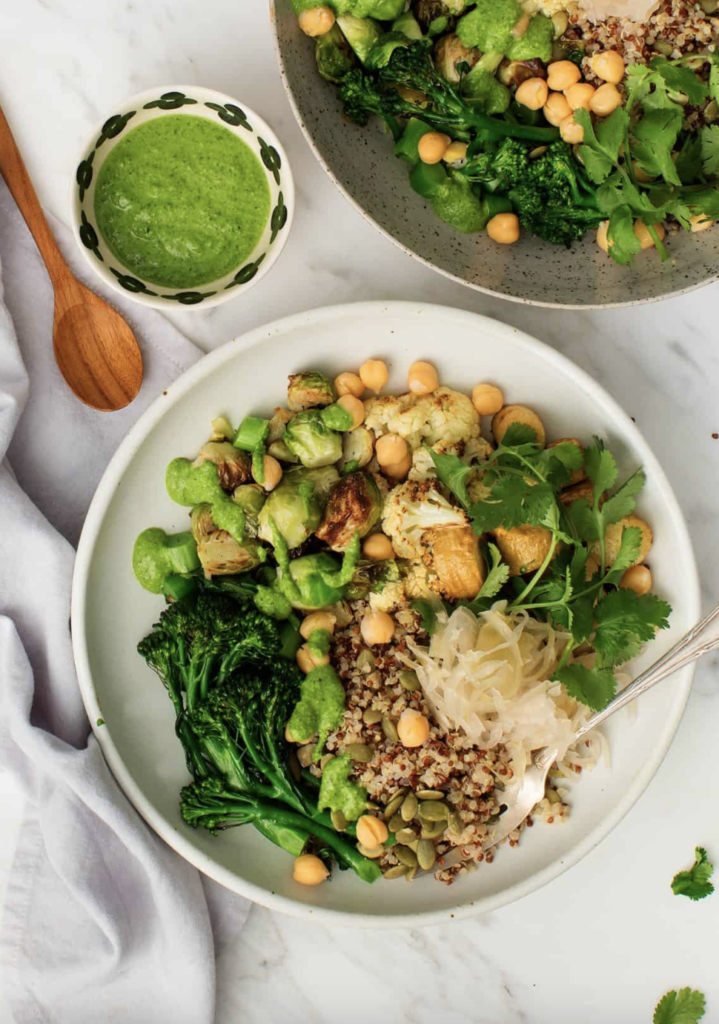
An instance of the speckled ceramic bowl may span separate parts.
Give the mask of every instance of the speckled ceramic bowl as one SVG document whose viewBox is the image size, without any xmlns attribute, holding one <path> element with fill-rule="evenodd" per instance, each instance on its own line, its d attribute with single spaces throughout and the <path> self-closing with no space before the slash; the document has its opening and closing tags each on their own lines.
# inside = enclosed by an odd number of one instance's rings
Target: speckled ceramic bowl
<svg viewBox="0 0 719 1024">
<path fill-rule="evenodd" d="M 220 304 L 243 292 L 268 272 L 277 259 L 289 234 L 294 207 L 294 187 L 292 175 L 285 152 L 271 128 L 256 114 L 230 97 L 216 91 L 194 86 L 156 87 L 131 97 L 95 130 L 83 151 L 76 170 L 71 197 L 74 233 L 79 245 L 89 264 L 105 283 L 145 305 L 163 308 L 174 305 L 207 307 Z M 218 121 L 243 140 L 260 160 L 270 191 L 270 215 L 261 238 L 246 260 L 221 279 L 192 289 L 179 290 L 141 280 L 126 268 L 109 249 L 97 226 L 94 210 L 94 194 L 100 168 L 111 151 L 129 130 L 150 120 L 170 114 L 188 114 Z"/>
<path fill-rule="evenodd" d="M 345 196 L 372 223 L 410 255 L 451 278 L 479 290 L 516 301 L 545 306 L 596 308 L 637 304 L 676 295 L 708 283 L 719 276 L 719 226 L 701 234 L 672 236 L 667 247 L 671 258 L 662 264 L 654 250 L 640 254 L 631 267 L 621 268 L 598 249 L 592 235 L 569 251 L 527 236 L 514 246 L 497 246 L 485 235 L 461 235 L 437 219 L 428 204 L 409 188 L 406 164 L 393 157 L 391 142 L 376 118 L 366 129 L 343 122 L 335 87 L 321 80 L 315 68 L 314 41 L 301 34 L 289 0 L 270 0 L 282 76 L 297 120 L 322 166 Z"/>
</svg>

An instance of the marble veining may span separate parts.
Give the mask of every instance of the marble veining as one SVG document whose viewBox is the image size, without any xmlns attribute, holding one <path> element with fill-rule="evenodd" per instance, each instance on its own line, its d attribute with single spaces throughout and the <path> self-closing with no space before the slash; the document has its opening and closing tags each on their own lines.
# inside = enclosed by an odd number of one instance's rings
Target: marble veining
<svg viewBox="0 0 719 1024">
<path fill-rule="evenodd" d="M 157 85 L 202 84 L 236 96 L 268 120 L 288 150 L 298 188 L 295 225 L 277 267 L 242 299 L 212 310 L 172 310 L 167 314 L 185 335 L 207 351 L 250 328 L 304 308 L 363 299 L 399 298 L 438 302 L 486 313 L 539 337 L 584 367 L 634 417 L 663 464 L 688 519 L 700 565 L 705 607 L 719 599 L 719 546 L 716 542 L 716 510 L 719 500 L 719 372 L 718 284 L 662 304 L 603 312 L 559 312 L 512 304 L 470 291 L 412 261 L 385 239 L 342 198 L 318 165 L 295 122 L 279 79 L 265 0 L 214 0 L 201 6 L 193 0 L 101 0 L 93 5 L 75 0 L 0 0 L 0 36 L 6 41 L 0 73 L 2 102 L 45 207 L 67 224 L 70 181 L 79 151 L 94 126 L 130 94 Z M 719 658 L 701 665 L 692 697 L 672 747 L 646 794 L 608 839 L 567 874 L 517 904 L 483 918 L 455 921 L 422 930 L 388 931 L 331 928 L 253 908 L 243 929 L 240 917 L 218 939 L 218 1024 L 368 1024 L 577 1024 L 639 1024 L 650 1021 L 655 1003 L 667 989 L 688 985 L 704 990 L 709 1004 L 706 1022 L 719 1021 L 719 981 L 715 967 L 719 894 L 697 905 L 672 895 L 669 885 L 674 872 L 689 865 L 695 843 L 705 844 L 719 863 L 719 822 L 716 812 L 716 736 L 719 723 Z M 12 836 L 21 812 L 6 779 L 0 778 L 0 835 Z M 10 857 L 0 856 L 0 897 Z"/>
</svg>

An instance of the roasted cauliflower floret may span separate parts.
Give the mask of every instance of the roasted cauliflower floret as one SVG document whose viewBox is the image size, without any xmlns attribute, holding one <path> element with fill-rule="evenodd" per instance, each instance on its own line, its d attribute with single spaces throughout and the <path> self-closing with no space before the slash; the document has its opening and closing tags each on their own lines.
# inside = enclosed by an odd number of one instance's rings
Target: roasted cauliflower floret
<svg viewBox="0 0 719 1024">
<path fill-rule="evenodd" d="M 413 451 L 423 444 L 434 445 L 441 440 L 446 443 L 466 441 L 479 436 L 479 416 L 469 398 L 465 395 L 446 387 L 440 387 L 430 394 L 421 396 L 407 394 L 396 397 L 381 397 L 365 401 L 365 426 L 379 436 L 388 433 L 395 433 L 404 438 Z"/>
<path fill-rule="evenodd" d="M 414 451 L 412 457 L 412 466 L 408 475 L 408 479 L 417 481 L 436 478 L 436 471 L 429 447 L 421 446 Z M 436 454 L 463 456 L 465 446 L 463 442 L 449 442 L 441 441 L 431 447 Z"/>
<path fill-rule="evenodd" d="M 464 512 L 451 504 L 442 494 L 438 482 L 433 480 L 419 481 L 408 480 L 393 489 L 386 500 L 382 515 L 382 530 L 391 538 L 396 554 L 401 558 L 415 559 L 422 556 L 422 536 L 425 531 L 444 526 L 465 526 L 468 521 Z"/>
<path fill-rule="evenodd" d="M 408 605 L 408 599 L 405 590 L 404 581 L 401 579 L 386 582 L 382 590 L 378 592 L 370 592 L 368 600 L 372 611 L 389 613 L 394 612 Z"/>
<path fill-rule="evenodd" d="M 405 594 L 409 600 L 420 598 L 426 599 L 431 596 L 432 592 L 430 585 L 431 581 L 428 567 L 422 559 L 418 559 L 409 563 L 403 563 L 403 577 Z"/>
</svg>

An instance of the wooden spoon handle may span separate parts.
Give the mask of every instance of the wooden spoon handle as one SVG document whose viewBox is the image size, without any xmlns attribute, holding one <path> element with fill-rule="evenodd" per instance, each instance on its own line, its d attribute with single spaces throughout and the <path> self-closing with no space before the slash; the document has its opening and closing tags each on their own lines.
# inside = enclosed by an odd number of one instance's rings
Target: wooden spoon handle
<svg viewBox="0 0 719 1024">
<path fill-rule="evenodd" d="M 62 281 L 66 281 L 71 275 L 48 225 L 28 173 L 2 109 L 0 107 L 0 171 L 34 238 L 52 281 L 56 286 Z"/>
</svg>

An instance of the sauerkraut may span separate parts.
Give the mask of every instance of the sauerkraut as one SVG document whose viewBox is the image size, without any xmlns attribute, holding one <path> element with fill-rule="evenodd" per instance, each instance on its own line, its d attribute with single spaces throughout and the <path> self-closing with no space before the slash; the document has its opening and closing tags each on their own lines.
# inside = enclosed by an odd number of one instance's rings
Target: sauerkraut
<svg viewBox="0 0 719 1024">
<path fill-rule="evenodd" d="M 503 744 L 510 755 L 514 774 L 521 778 L 534 750 L 547 746 L 558 748 L 560 767 L 568 776 L 577 767 L 592 767 L 603 750 L 604 740 L 598 733 L 581 738 L 581 752 L 571 749 L 577 729 L 587 720 L 592 711 L 569 697 L 561 684 L 550 681 L 569 636 L 521 611 L 508 611 L 504 600 L 476 617 L 468 608 L 457 608 L 449 617 L 445 611 L 437 609 L 438 624 L 428 649 L 408 640 L 409 658 L 439 726 L 447 732 L 460 731 L 480 748 L 491 749 Z"/>
</svg>

